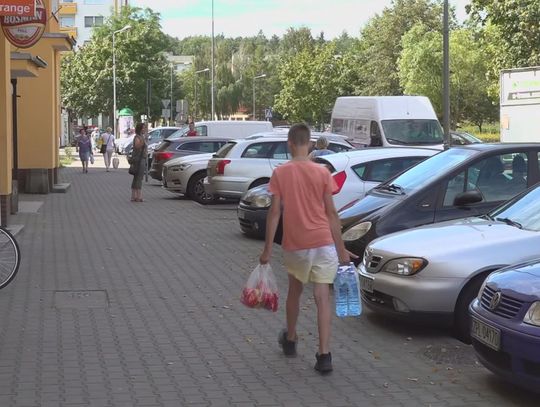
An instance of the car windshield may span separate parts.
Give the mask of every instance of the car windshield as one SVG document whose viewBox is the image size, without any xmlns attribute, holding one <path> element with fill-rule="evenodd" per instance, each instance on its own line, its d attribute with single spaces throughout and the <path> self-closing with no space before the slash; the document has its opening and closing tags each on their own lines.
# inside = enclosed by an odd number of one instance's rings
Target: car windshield
<svg viewBox="0 0 540 407">
<path fill-rule="evenodd" d="M 443 132 L 438 120 L 416 119 L 401 119 L 399 120 L 382 120 L 382 126 L 386 140 L 389 144 L 400 145 L 435 145 L 443 143 Z"/>
<path fill-rule="evenodd" d="M 181 137 L 182 137 L 183 134 L 187 132 L 188 128 L 187 124 L 178 130 L 173 133 L 166 138 L 168 140 L 177 139 Z"/>
<path fill-rule="evenodd" d="M 491 212 L 488 216 L 493 219 L 503 221 L 507 223 L 513 223 L 518 225 L 525 230 L 540 231 L 540 186 L 533 189 L 517 200 L 508 202 Z"/>
<path fill-rule="evenodd" d="M 459 137 L 463 139 L 466 143 L 471 144 L 475 144 L 482 143 L 482 140 L 479 139 L 472 135 L 468 133 L 457 133 L 457 137 Z"/>
<path fill-rule="evenodd" d="M 214 157 L 219 158 L 225 158 L 232 149 L 236 144 L 235 142 L 229 142 L 226 144 L 217 151 L 214 155 Z"/>
<path fill-rule="evenodd" d="M 436 177 L 446 173 L 460 164 L 475 154 L 474 150 L 463 148 L 452 148 L 435 155 L 421 162 L 403 173 L 396 178 L 390 180 L 380 185 L 375 189 L 396 192 L 397 189 L 402 194 L 408 194 L 423 187 Z"/>
</svg>

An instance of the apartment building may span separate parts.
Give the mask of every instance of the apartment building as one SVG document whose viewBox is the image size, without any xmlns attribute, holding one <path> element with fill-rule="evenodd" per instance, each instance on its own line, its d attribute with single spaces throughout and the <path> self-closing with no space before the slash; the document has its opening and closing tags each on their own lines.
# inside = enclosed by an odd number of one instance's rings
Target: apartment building
<svg viewBox="0 0 540 407">
<path fill-rule="evenodd" d="M 77 46 L 83 46 L 85 42 L 90 40 L 93 27 L 103 25 L 104 21 L 114 12 L 124 6 L 128 5 L 128 0 L 60 0 L 58 14 L 61 32 L 67 33 L 77 41 Z"/>
</svg>

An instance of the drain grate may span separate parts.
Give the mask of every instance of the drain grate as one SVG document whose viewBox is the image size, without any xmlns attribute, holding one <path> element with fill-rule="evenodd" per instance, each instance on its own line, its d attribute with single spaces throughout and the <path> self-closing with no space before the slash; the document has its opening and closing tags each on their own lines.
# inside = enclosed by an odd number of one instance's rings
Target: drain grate
<svg viewBox="0 0 540 407">
<path fill-rule="evenodd" d="M 109 304 L 108 296 L 106 290 L 83 290 L 81 291 L 55 291 L 54 294 L 53 307 L 60 309 L 76 309 L 99 308 L 107 308 Z"/>
</svg>

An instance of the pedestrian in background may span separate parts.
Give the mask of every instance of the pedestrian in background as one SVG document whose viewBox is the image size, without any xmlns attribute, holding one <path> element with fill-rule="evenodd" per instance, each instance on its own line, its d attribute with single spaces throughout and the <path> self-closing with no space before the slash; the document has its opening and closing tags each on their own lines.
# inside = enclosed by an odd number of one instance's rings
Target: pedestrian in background
<svg viewBox="0 0 540 407">
<path fill-rule="evenodd" d="M 186 135 L 188 137 L 194 137 L 198 135 L 193 122 L 190 122 L 189 125 L 189 129 Z"/>
<path fill-rule="evenodd" d="M 272 194 L 272 201 L 268 216 L 264 250 L 259 259 L 261 264 L 268 264 L 271 254 L 272 246 L 283 206 L 283 239 L 282 243 L 284 263 L 288 273 L 289 284 L 286 305 L 287 328 L 279 333 L 279 342 L 286 357 L 296 356 L 296 347 L 298 339 L 296 328 L 299 311 L 300 299 L 305 283 L 312 282 L 318 317 L 319 348 L 316 357 L 315 369 L 321 373 L 329 373 L 333 368 L 329 345 L 331 328 L 332 308 L 330 300 L 330 284 L 332 284 L 339 264 L 349 264 L 351 256 L 356 257 L 347 251 L 342 240 L 339 218 L 333 202 L 332 194 L 336 188 L 335 182 L 327 169 L 309 160 L 310 140 L 311 136 L 309 128 L 303 124 L 296 124 L 290 128 L 288 135 L 288 147 L 293 157 L 291 161 L 275 169 L 270 180 L 269 189 Z"/>
<path fill-rule="evenodd" d="M 143 202 L 142 195 L 142 183 L 145 167 L 145 160 L 147 153 L 147 147 L 145 138 L 143 134 L 144 124 L 142 123 L 137 123 L 135 130 L 135 134 L 133 142 L 133 149 L 129 164 L 134 167 L 132 184 L 131 185 L 131 202 Z"/>
<path fill-rule="evenodd" d="M 112 127 L 107 127 L 106 131 L 101 136 L 101 150 L 100 150 L 103 154 L 106 170 L 108 172 L 110 167 L 111 161 L 112 156 L 115 148 L 114 137 L 112 134 Z"/>
<path fill-rule="evenodd" d="M 327 138 L 323 136 L 320 136 L 317 140 L 315 145 L 315 149 L 310 153 L 309 158 L 313 160 L 317 157 L 318 157 L 335 153 L 333 151 L 328 149 L 328 147 L 329 143 Z"/>
<path fill-rule="evenodd" d="M 88 163 L 93 154 L 91 138 L 88 135 L 84 128 L 79 131 L 79 136 L 77 140 L 77 146 L 81 163 L 82 163 L 83 173 L 88 173 Z"/>
</svg>

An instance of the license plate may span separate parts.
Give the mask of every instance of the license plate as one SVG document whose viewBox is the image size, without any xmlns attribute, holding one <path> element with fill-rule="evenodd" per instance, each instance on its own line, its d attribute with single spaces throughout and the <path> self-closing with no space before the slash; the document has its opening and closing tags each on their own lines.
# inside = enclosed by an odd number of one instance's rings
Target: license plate
<svg viewBox="0 0 540 407">
<path fill-rule="evenodd" d="M 498 351 L 500 348 L 500 337 L 501 335 L 500 330 L 474 318 L 472 318 L 471 335 L 473 337 L 482 343 L 491 348 Z"/>
<path fill-rule="evenodd" d="M 360 286 L 361 290 L 368 291 L 366 292 L 373 293 L 373 279 L 360 275 Z"/>
<path fill-rule="evenodd" d="M 245 219 L 245 213 L 242 211 L 238 211 L 238 218 L 241 219 Z"/>
</svg>

